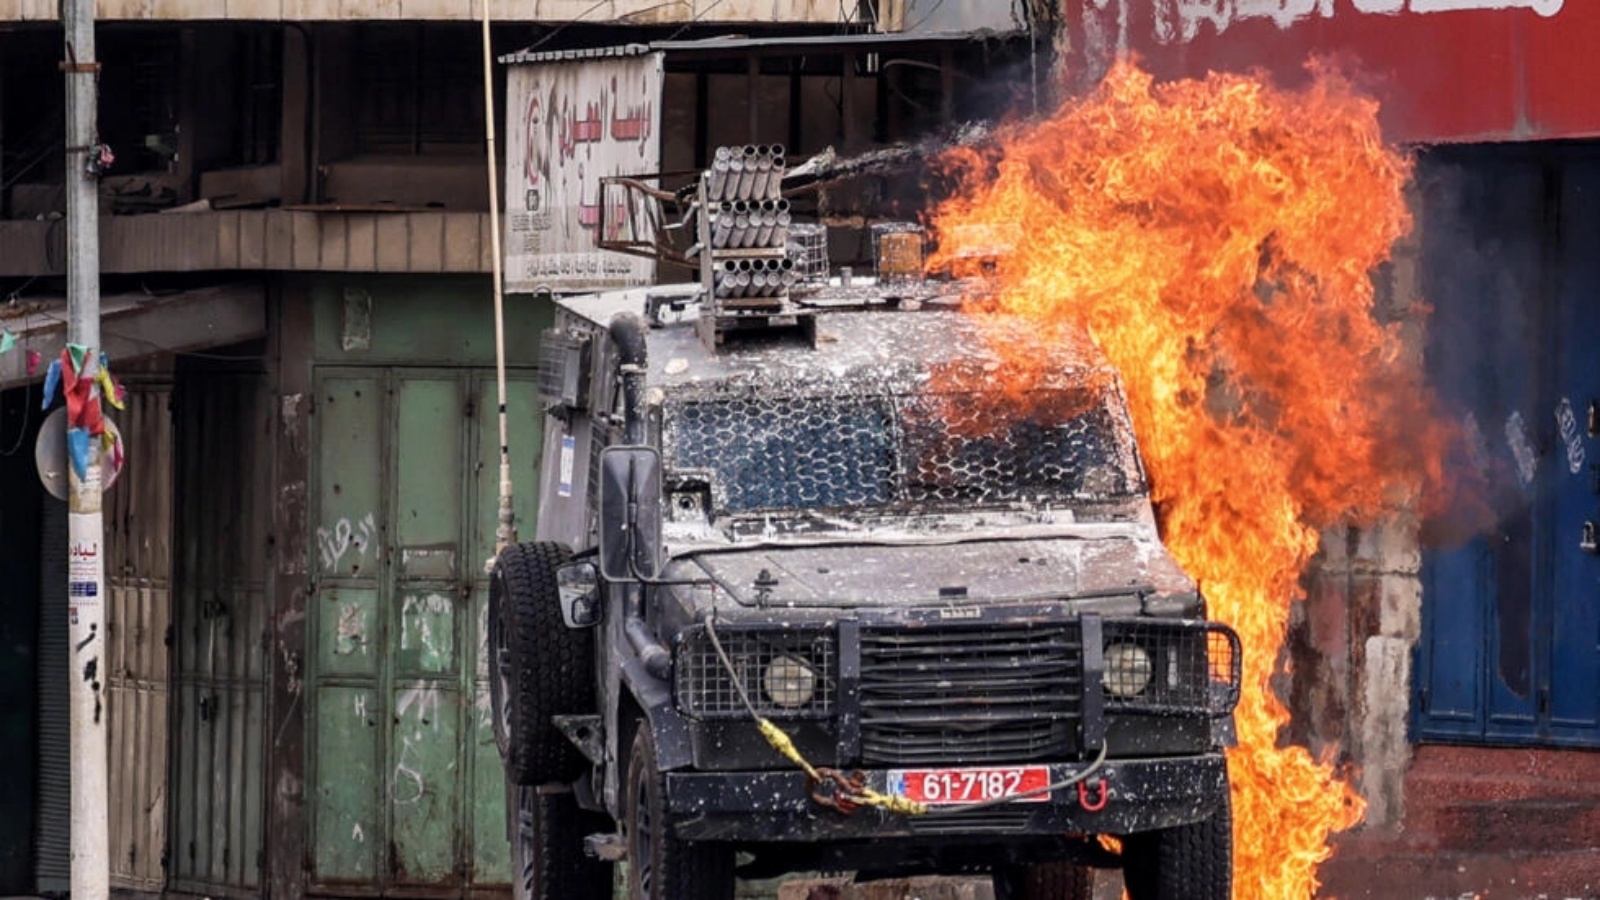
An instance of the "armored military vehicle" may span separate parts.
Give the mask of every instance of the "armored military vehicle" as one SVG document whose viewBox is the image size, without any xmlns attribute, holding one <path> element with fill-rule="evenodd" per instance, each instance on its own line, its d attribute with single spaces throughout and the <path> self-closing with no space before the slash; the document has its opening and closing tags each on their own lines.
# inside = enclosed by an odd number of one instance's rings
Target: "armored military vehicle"
<svg viewBox="0 0 1600 900">
<path fill-rule="evenodd" d="M 974 307 L 972 285 L 830 279 L 793 287 L 781 308 L 748 311 L 713 302 L 708 284 L 642 289 L 562 299 L 542 345 L 540 384 L 547 415 L 536 541 L 506 548 L 494 566 L 489 627 L 495 725 L 506 769 L 516 898 L 610 898 L 618 862 L 630 897 L 669 900 L 729 899 L 738 877 L 768 878 L 791 871 L 856 871 L 858 879 L 932 873 L 992 873 L 998 897 L 1087 898 L 1090 867 L 1122 867 L 1133 900 L 1230 897 L 1231 832 L 1225 755 L 1240 678 L 1238 637 L 1207 617 L 1204 598 L 1162 545 L 1118 376 L 1083 334 L 1053 332 Z"/>
</svg>

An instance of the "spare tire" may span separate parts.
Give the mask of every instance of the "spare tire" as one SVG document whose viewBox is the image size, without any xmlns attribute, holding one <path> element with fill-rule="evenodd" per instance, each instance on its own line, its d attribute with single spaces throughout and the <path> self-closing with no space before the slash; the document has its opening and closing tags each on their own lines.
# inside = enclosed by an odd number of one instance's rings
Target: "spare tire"
<svg viewBox="0 0 1600 900">
<path fill-rule="evenodd" d="M 518 785 L 570 783 L 589 766 L 575 746 L 553 725 L 552 716 L 594 714 L 593 635 L 566 627 L 561 611 L 555 570 L 571 558 L 571 552 L 559 543 L 543 542 L 512 545 L 501 552 L 491 573 L 488 616 L 489 675 L 494 733 L 509 782 Z"/>
</svg>

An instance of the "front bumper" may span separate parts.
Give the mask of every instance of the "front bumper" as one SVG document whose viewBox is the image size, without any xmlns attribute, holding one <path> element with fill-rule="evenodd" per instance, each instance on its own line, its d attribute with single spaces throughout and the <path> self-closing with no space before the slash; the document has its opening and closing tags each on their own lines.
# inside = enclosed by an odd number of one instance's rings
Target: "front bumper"
<svg viewBox="0 0 1600 900">
<path fill-rule="evenodd" d="M 848 815 L 818 805 L 811 799 L 805 774 L 798 771 L 760 772 L 667 772 L 667 804 L 677 836 L 687 840 L 808 842 L 876 838 L 955 836 L 1003 838 L 1016 835 L 1124 834 L 1203 821 L 1212 814 L 1227 788 L 1226 764 L 1221 752 L 1182 757 L 1109 760 L 1080 787 L 1075 786 L 1053 792 L 1046 802 L 1016 802 L 974 811 L 908 816 L 864 808 Z M 1089 764 L 1050 764 L 1052 783 L 1069 779 Z M 866 770 L 867 786 L 881 792 L 887 791 L 889 769 Z"/>
</svg>

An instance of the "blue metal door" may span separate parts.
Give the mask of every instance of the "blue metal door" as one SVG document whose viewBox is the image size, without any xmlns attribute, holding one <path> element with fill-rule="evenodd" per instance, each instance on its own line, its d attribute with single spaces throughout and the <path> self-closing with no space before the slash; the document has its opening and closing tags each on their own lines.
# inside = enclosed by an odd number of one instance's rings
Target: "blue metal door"
<svg viewBox="0 0 1600 900">
<path fill-rule="evenodd" d="M 1541 698 L 1542 727 L 1552 743 L 1600 744 L 1600 533 L 1600 430 L 1600 253 L 1600 161 L 1577 160 L 1563 167 L 1560 195 L 1560 279 L 1555 318 L 1557 330 L 1553 377 L 1554 429 L 1550 477 L 1557 482 L 1551 493 L 1550 571 L 1548 621 L 1550 673 Z"/>
<path fill-rule="evenodd" d="M 1600 408 L 1590 418 L 1590 401 L 1600 401 L 1600 306 L 1589 301 L 1600 286 L 1600 262 L 1586 251 L 1600 242 L 1600 165 L 1570 157 L 1506 158 L 1497 151 L 1477 150 L 1436 156 L 1424 170 L 1431 189 L 1425 200 L 1424 285 L 1436 312 L 1430 327 L 1429 367 L 1433 382 L 1463 427 L 1462 458 L 1450 460 L 1460 490 L 1449 514 L 1429 530 L 1423 570 L 1425 619 L 1417 656 L 1416 729 L 1421 739 L 1521 744 L 1600 745 L 1600 560 L 1584 528 L 1600 529 Z"/>
</svg>

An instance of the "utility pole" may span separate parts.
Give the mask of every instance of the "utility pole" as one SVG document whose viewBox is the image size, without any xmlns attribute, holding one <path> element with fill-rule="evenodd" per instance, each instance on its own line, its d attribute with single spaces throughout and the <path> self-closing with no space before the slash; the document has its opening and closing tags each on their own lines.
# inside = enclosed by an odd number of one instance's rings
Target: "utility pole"
<svg viewBox="0 0 1600 900">
<path fill-rule="evenodd" d="M 490 214 L 497 385 L 498 391 L 498 422 L 500 446 L 500 479 L 495 558 L 510 544 L 517 540 L 514 517 L 512 471 L 509 450 L 505 345 L 503 273 L 500 230 L 502 213 L 500 209 L 496 143 L 492 45 L 489 0 L 481 0 L 481 35 L 483 62 L 487 172 Z M 486 562 L 486 568 L 492 568 L 493 560 Z"/>
<path fill-rule="evenodd" d="M 107 900 L 109 893 L 109 834 L 106 713 L 103 702 L 106 665 L 101 447 L 98 439 L 87 440 L 87 462 L 81 476 L 74 465 L 67 465 L 69 485 L 69 672 L 70 724 L 71 830 L 71 900 Z M 95 61 L 95 0 L 60 0 L 65 39 L 62 67 L 66 81 L 66 163 L 68 344 L 82 348 L 78 378 L 93 378 L 101 349 L 99 280 L 97 91 L 98 65 Z"/>
</svg>

